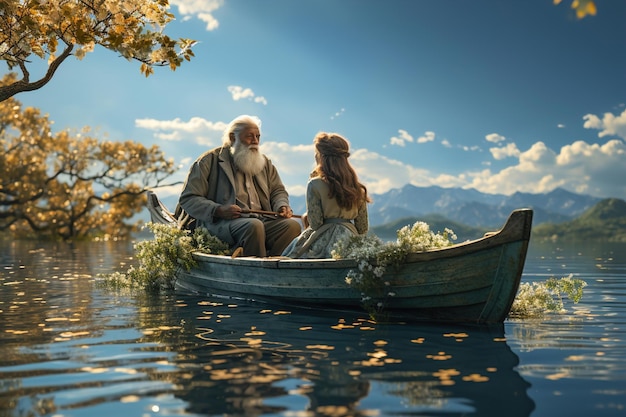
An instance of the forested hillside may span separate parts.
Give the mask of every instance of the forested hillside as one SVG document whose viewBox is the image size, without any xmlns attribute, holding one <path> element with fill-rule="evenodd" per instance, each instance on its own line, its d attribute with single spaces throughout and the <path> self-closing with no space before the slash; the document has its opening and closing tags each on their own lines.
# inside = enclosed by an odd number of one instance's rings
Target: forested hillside
<svg viewBox="0 0 626 417">
<path fill-rule="evenodd" d="M 602 240 L 610 242 L 626 242 L 626 201 L 619 199 L 613 198 L 602 200 L 579 217 L 573 220 L 557 224 L 544 223 L 533 228 L 532 238 L 544 240 L 566 240 L 570 241 L 593 240 Z"/>
</svg>

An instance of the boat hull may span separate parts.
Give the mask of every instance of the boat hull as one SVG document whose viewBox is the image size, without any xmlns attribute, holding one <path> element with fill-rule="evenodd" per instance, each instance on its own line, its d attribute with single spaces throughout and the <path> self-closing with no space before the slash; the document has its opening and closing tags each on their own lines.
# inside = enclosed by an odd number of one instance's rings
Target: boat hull
<svg viewBox="0 0 626 417">
<path fill-rule="evenodd" d="M 501 323 L 506 319 L 519 287 L 530 237 L 533 211 L 529 209 L 520 209 L 512 212 L 504 227 L 479 239 L 436 250 L 409 254 L 402 266 L 396 269 L 388 268 L 382 280 L 389 283 L 381 297 L 373 301 L 383 303 L 385 316 L 418 321 L 422 320 L 473 323 Z M 354 260 L 317 259 L 311 260 L 272 257 L 268 258 L 219 256 L 201 253 L 193 253 L 198 266 L 189 270 L 180 269 L 176 275 L 176 289 L 214 296 L 268 302 L 275 305 L 296 306 L 331 309 L 347 309 L 362 308 L 363 295 L 345 282 L 350 270 L 356 270 L 357 266 Z M 159 221 L 157 214 L 163 212 L 162 206 L 152 220 Z"/>
</svg>

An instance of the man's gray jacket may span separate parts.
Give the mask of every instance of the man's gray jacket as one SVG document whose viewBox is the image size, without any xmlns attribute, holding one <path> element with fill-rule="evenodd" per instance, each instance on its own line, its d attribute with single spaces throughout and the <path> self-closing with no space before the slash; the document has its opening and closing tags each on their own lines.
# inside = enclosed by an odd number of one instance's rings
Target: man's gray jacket
<svg viewBox="0 0 626 417">
<path fill-rule="evenodd" d="M 179 199 L 179 205 L 187 214 L 196 219 L 197 227 L 206 227 L 210 233 L 219 237 L 227 243 L 232 245 L 234 241 L 228 232 L 227 221 L 213 216 L 220 205 L 232 205 L 239 204 L 236 200 L 234 162 L 232 158 L 230 146 L 222 146 L 206 152 L 197 159 L 191 167 Z M 262 210 L 278 212 L 282 206 L 289 206 L 289 197 L 277 171 L 270 159 L 263 155 L 266 160 L 265 168 L 253 178 Z"/>
</svg>

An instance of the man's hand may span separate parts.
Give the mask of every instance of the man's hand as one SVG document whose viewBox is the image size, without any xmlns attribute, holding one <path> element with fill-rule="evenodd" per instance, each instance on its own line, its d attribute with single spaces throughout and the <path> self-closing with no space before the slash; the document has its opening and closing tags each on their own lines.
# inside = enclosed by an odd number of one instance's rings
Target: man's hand
<svg viewBox="0 0 626 417">
<path fill-rule="evenodd" d="M 241 208 L 237 205 L 221 205 L 216 209 L 215 214 L 216 217 L 226 219 L 235 219 L 241 217 Z"/>
<path fill-rule="evenodd" d="M 278 212 L 279 216 L 286 218 L 291 218 L 293 215 L 293 210 L 288 206 L 282 206 Z"/>
</svg>

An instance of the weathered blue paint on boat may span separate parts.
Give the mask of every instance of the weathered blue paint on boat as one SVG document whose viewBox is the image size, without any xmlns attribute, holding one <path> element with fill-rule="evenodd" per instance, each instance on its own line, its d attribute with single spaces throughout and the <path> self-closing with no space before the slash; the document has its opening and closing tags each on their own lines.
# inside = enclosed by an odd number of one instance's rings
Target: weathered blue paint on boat
<svg viewBox="0 0 626 417">
<path fill-rule="evenodd" d="M 396 295 L 385 299 L 385 312 L 391 317 L 413 320 L 484 323 L 499 323 L 505 320 L 517 293 L 525 261 L 531 230 L 533 212 L 529 209 L 520 209 L 512 212 L 504 227 L 498 232 L 490 233 L 479 239 L 458 244 L 447 248 L 410 254 L 399 270 L 389 270 L 382 279 L 389 282 L 388 290 Z M 345 278 L 350 270 L 357 268 L 354 260 L 317 259 L 313 260 L 278 258 L 233 257 L 194 253 L 198 266 L 189 271 L 181 270 L 177 273 L 177 289 L 205 294 L 268 302 L 281 305 L 314 306 L 320 308 L 360 308 L 363 295 L 346 283 Z M 152 192 L 149 196 L 149 207 L 153 222 L 173 222 L 172 216 Z"/>
</svg>

